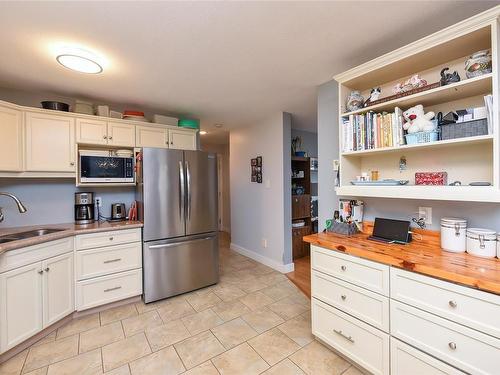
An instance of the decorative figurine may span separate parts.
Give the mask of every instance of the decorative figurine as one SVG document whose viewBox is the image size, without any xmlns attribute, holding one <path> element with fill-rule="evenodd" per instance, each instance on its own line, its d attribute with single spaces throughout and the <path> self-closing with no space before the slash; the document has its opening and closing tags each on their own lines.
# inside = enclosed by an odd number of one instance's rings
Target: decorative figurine
<svg viewBox="0 0 500 375">
<path fill-rule="evenodd" d="M 366 107 L 376 100 L 378 100 L 381 94 L 381 88 L 379 87 L 377 88 L 372 88 L 369 98 L 365 101 L 363 106 Z"/>
<path fill-rule="evenodd" d="M 399 94 L 407 92 L 417 88 L 423 87 L 427 85 L 427 81 L 423 79 L 417 74 L 414 75 L 404 82 L 397 83 L 393 88 L 393 90 L 392 90 L 394 94 Z"/>
<path fill-rule="evenodd" d="M 346 107 L 349 112 L 358 110 L 359 109 L 363 108 L 364 99 L 362 95 L 361 95 L 359 91 L 352 91 L 347 98 Z"/>
<path fill-rule="evenodd" d="M 434 112 L 424 113 L 423 105 L 417 105 L 403 112 L 403 116 L 406 121 L 403 125 L 403 129 L 407 131 L 410 134 L 421 132 L 430 132 L 436 129 L 436 125 L 430 120 L 435 116 Z"/>
<path fill-rule="evenodd" d="M 444 73 L 450 69 L 447 67 L 442 69 L 440 73 L 441 77 L 440 82 L 441 86 L 447 85 L 451 83 L 459 82 L 461 80 L 459 75 L 457 71 L 455 71 L 452 73 Z"/>
<path fill-rule="evenodd" d="M 465 73 L 467 78 L 471 78 L 487 74 L 492 72 L 492 58 L 490 53 L 489 55 L 489 50 L 483 50 L 473 53 L 465 62 Z"/>
</svg>

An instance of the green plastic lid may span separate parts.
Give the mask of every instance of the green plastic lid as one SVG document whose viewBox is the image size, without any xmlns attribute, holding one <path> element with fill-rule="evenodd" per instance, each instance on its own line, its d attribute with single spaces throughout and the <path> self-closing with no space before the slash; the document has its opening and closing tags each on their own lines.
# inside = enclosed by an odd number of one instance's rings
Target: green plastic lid
<svg viewBox="0 0 500 375">
<path fill-rule="evenodd" d="M 196 119 L 180 119 L 178 123 L 179 128 L 180 127 L 196 129 L 199 129 L 200 125 L 200 120 Z"/>
</svg>

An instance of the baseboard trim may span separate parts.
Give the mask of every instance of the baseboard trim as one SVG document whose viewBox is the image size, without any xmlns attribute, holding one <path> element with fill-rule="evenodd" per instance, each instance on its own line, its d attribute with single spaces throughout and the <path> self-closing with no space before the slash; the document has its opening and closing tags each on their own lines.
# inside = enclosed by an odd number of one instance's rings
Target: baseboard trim
<svg viewBox="0 0 500 375">
<path fill-rule="evenodd" d="M 274 269 L 282 273 L 288 273 L 294 271 L 294 263 L 285 264 L 281 264 L 272 259 L 264 256 L 253 251 L 240 246 L 233 243 L 231 243 L 230 248 L 238 253 L 254 260 L 265 265 Z"/>
</svg>

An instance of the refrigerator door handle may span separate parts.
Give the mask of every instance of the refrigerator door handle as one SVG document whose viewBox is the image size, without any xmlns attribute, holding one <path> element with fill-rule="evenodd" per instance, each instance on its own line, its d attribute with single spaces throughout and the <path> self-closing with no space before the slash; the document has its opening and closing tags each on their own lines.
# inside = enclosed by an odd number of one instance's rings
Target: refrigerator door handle
<svg viewBox="0 0 500 375">
<path fill-rule="evenodd" d="M 184 173 L 184 169 L 182 161 L 179 161 L 179 193 L 180 197 L 179 202 L 179 216 L 181 220 L 183 219 L 183 215 L 185 208 L 184 209 L 185 197 L 185 188 Z"/>
<path fill-rule="evenodd" d="M 190 162 L 186 161 L 186 178 L 187 182 L 186 186 L 187 194 L 187 220 L 190 220 L 191 214 L 191 175 L 190 170 L 189 163 Z"/>
<path fill-rule="evenodd" d="M 203 237 L 205 238 L 200 238 L 187 241 L 183 241 L 166 244 L 157 245 L 153 245 L 149 246 L 149 249 L 153 249 L 166 248 L 173 247 L 185 244 L 208 240 L 212 239 L 214 237 Z"/>
</svg>

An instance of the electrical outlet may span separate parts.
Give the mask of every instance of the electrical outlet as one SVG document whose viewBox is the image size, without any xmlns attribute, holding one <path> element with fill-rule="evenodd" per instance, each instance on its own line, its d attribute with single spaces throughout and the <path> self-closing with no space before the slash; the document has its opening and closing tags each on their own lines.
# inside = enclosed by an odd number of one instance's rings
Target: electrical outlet
<svg viewBox="0 0 500 375">
<path fill-rule="evenodd" d="M 95 196 L 94 201 L 97 206 L 98 207 L 102 207 L 102 198 L 100 197 L 96 197 Z"/>
<path fill-rule="evenodd" d="M 262 238 L 261 243 L 261 244 L 263 248 L 267 248 L 267 240 L 266 238 Z"/>
<path fill-rule="evenodd" d="M 425 220 L 425 224 L 427 225 L 431 225 L 432 223 L 432 208 L 430 207 L 419 207 L 419 211 L 418 209 L 419 215 L 419 219 L 422 218 Z"/>
<path fill-rule="evenodd" d="M 338 171 L 340 167 L 340 163 L 339 160 L 333 160 L 333 169 L 334 171 Z"/>
</svg>

